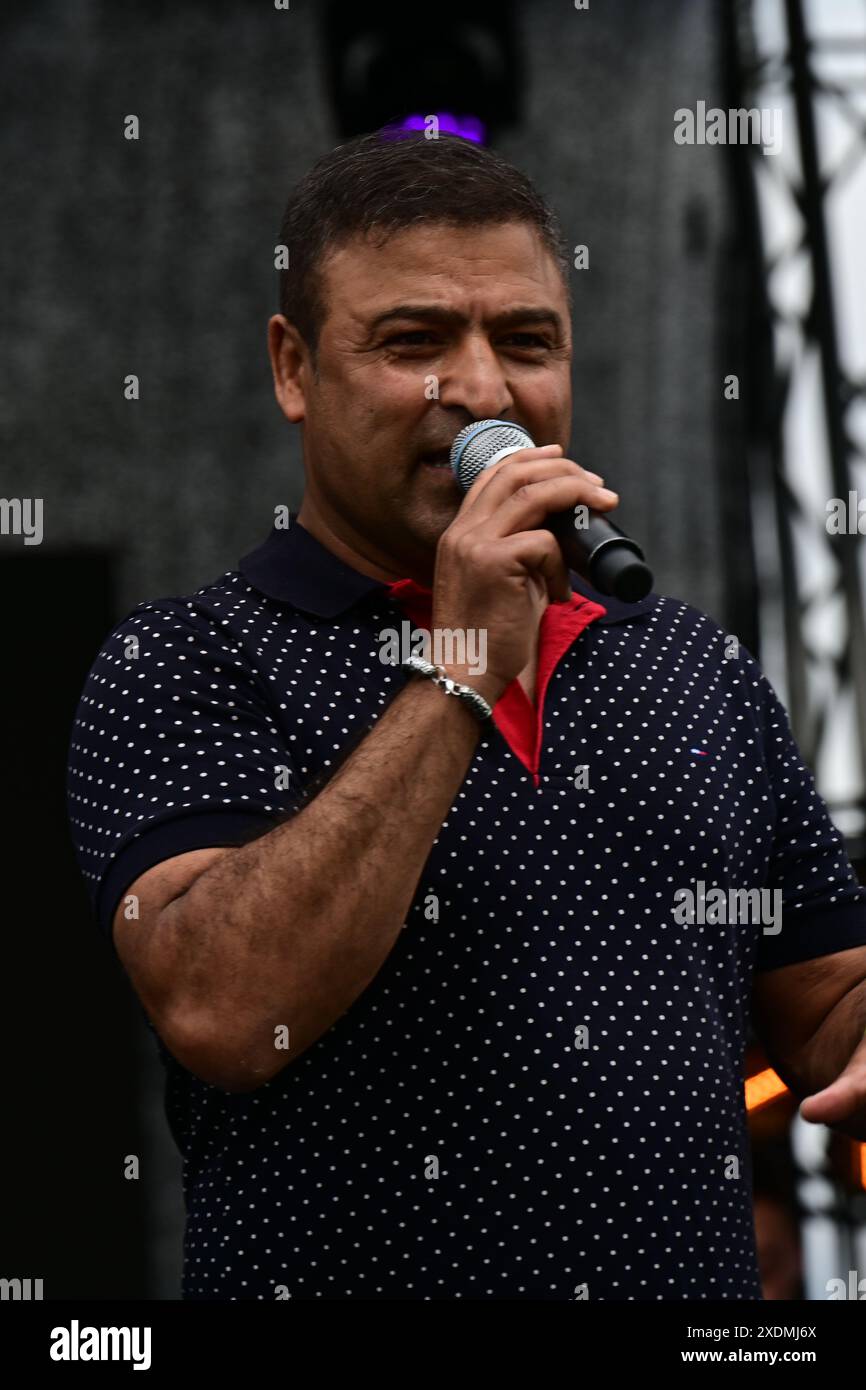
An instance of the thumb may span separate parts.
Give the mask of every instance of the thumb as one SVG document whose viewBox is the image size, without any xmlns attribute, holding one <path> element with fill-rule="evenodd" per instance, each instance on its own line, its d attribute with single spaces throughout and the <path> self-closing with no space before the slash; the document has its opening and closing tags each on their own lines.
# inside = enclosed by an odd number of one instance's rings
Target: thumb
<svg viewBox="0 0 866 1390">
<path fill-rule="evenodd" d="M 864 1036 L 846 1066 L 835 1080 L 803 1101 L 799 1109 L 802 1118 L 812 1123 L 835 1124 L 862 1110 L 866 1105 L 866 1036 Z"/>
</svg>

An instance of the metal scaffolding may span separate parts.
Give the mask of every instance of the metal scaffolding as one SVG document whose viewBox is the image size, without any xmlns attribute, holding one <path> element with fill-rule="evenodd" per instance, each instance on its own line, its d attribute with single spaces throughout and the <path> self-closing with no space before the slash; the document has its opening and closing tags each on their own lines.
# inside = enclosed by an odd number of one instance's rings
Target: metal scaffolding
<svg viewBox="0 0 866 1390">
<path fill-rule="evenodd" d="M 758 232 L 759 285 L 768 332 L 766 353 L 754 352 L 752 392 L 766 403 L 750 442 L 750 476 L 756 520 L 762 662 L 788 707 L 795 735 L 855 862 L 866 854 L 866 351 L 866 8 L 845 3 L 818 5 L 797 0 L 738 0 L 733 9 L 740 105 L 780 113 L 783 135 L 779 152 L 770 154 L 759 143 L 749 146 L 751 214 Z"/>
</svg>

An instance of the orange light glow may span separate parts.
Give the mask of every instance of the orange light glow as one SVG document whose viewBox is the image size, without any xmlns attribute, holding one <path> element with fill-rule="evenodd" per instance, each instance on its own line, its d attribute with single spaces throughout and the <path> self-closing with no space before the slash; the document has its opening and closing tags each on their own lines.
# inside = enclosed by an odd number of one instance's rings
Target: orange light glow
<svg viewBox="0 0 866 1390">
<path fill-rule="evenodd" d="M 745 1083 L 746 1109 L 750 1111 L 757 1109 L 777 1099 L 783 1094 L 787 1092 L 788 1088 L 772 1068 L 768 1068 L 747 1079 Z"/>
</svg>

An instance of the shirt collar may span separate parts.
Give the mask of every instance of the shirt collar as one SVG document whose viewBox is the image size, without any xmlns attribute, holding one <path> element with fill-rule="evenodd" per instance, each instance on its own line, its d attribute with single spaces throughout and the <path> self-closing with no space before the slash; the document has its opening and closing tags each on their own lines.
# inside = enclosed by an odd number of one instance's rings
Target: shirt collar
<svg viewBox="0 0 866 1390">
<path fill-rule="evenodd" d="M 239 571 L 252 586 L 270 598 L 290 603 L 297 609 L 319 618 L 335 618 L 372 593 L 389 594 L 393 585 L 362 574 L 341 561 L 298 522 L 296 513 L 289 512 L 289 527 L 283 529 L 273 528 L 266 541 L 239 560 Z M 595 620 L 604 626 L 626 620 L 649 611 L 655 606 L 657 595 L 651 592 L 646 598 L 636 603 L 627 603 L 598 592 L 572 571 L 571 580 L 574 592 L 602 606 L 606 612 Z"/>
</svg>

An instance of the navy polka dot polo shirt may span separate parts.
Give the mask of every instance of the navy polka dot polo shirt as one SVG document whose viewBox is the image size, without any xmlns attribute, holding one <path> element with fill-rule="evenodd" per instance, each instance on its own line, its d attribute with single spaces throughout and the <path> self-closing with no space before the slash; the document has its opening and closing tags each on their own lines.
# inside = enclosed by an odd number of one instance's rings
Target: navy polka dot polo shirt
<svg viewBox="0 0 866 1390">
<path fill-rule="evenodd" d="M 192 1076 L 157 1042 L 166 1070 L 166 1111 L 182 1156 L 186 1206 L 183 1295 L 187 1300 L 308 1298 L 632 1300 L 760 1299 L 752 1216 L 743 1069 L 753 973 L 866 943 L 866 899 L 770 685 L 748 651 L 727 658 L 728 636 L 702 611 L 657 593 L 631 606 L 600 596 L 574 576 L 575 600 L 544 613 L 535 711 L 516 681 L 499 703 L 429 856 L 403 930 L 372 984 L 318 1041 L 262 1088 L 231 1095 Z M 108 635 L 87 677 L 71 736 L 67 802 L 78 859 L 104 933 L 128 884 L 151 865 L 191 849 L 246 842 L 291 816 L 377 718 L 409 677 L 381 660 L 381 633 L 423 610 L 426 591 L 407 581 L 388 586 L 347 568 L 292 518 L 236 568 L 194 594 L 141 604 Z M 778 889 L 784 908 L 778 928 L 708 909 L 677 921 L 675 891 Z"/>
</svg>

